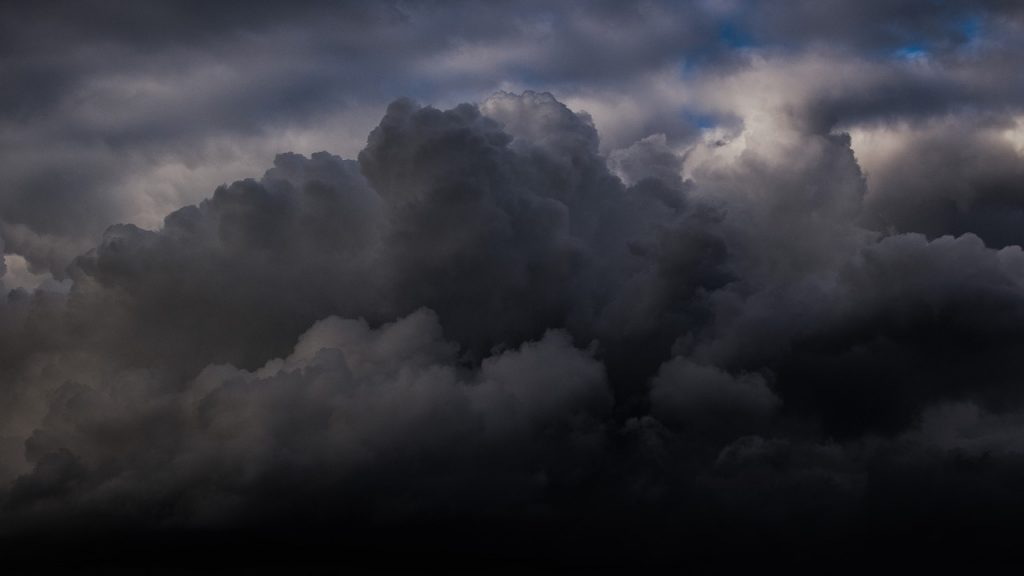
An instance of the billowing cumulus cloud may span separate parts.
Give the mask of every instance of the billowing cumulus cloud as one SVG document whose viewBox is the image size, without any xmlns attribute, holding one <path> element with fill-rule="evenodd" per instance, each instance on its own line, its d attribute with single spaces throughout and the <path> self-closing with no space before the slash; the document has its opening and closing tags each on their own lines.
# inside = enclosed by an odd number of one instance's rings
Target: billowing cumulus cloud
<svg viewBox="0 0 1024 576">
<path fill-rule="evenodd" d="M 737 538 L 768 560 L 797 545 L 824 555 L 848 545 L 912 554 L 924 546 L 1009 542 L 1020 512 L 1024 283 L 1020 191 L 1024 166 L 1024 90 L 1019 72 L 1021 12 L 1013 3 L 678 2 L 547 4 L 309 3 L 299 8 L 149 2 L 125 12 L 101 4 L 11 9 L 0 44 L 1 100 L 0 181 L 0 535 L 5 550 L 28 559 L 47 542 L 104 561 L 109 542 L 124 542 L 124 561 L 151 555 L 157 543 L 212 557 L 320 563 L 384 568 L 431 560 L 549 567 L 728 564 Z M 410 557 L 381 558 L 393 546 Z"/>
<path fill-rule="evenodd" d="M 144 371 L 124 371 L 102 378 L 74 376 L 44 392 L 38 426 L 25 441 L 24 463 L 13 457 L 7 465 L 25 470 L 12 482 L 4 505 L 11 522 L 40 515 L 104 517 L 111 508 L 125 506 L 123 522 L 141 513 L 157 524 L 205 526 L 297 508 L 308 513 L 314 496 L 319 506 L 344 505 L 346 500 L 372 498 L 404 515 L 444 506 L 504 506 L 530 497 L 565 475 L 579 474 L 594 466 L 602 451 L 601 423 L 612 402 L 602 367 L 587 352 L 574 348 L 565 333 L 551 332 L 535 342 L 486 358 L 476 370 L 457 365 L 457 347 L 443 339 L 436 315 L 424 309 L 373 330 L 361 320 L 323 319 L 301 336 L 289 356 L 271 360 L 253 373 L 230 365 L 212 365 L 178 388 Z M 271 503 L 262 502 L 263 490 L 277 481 L 318 492 Z M 402 476 L 416 479 L 415 485 L 388 486 Z M 384 482 L 375 489 L 366 477 Z M 460 481 L 454 484 L 445 476 L 454 474 Z"/>
</svg>

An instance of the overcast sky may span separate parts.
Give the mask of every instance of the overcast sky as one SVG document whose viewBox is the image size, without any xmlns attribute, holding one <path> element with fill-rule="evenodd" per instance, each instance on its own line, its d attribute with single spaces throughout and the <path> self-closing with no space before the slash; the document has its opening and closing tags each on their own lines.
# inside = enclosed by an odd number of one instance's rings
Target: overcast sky
<svg viewBox="0 0 1024 576">
<path fill-rule="evenodd" d="M 904 552 L 1011 543 L 1024 498 L 1024 66 L 1024 5 L 1014 1 L 697 0 L 690 2 L 203 2 L 5 2 L 0 10 L 0 248 L 0 541 L 29 559 L 52 541 L 100 563 L 116 541 L 126 563 L 204 562 L 211 558 L 362 566 L 393 546 L 442 565 L 526 568 L 724 562 L 737 538 L 770 555 L 800 542 L 826 555 L 847 545 Z M 156 552 L 167 542 L 181 543 L 176 559 Z"/>
</svg>

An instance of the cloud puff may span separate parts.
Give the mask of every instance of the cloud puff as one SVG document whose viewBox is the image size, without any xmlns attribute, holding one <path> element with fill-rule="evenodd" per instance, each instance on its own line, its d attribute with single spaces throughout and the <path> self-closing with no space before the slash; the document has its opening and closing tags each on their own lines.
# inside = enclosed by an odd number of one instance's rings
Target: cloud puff
<svg viewBox="0 0 1024 576">
<path fill-rule="evenodd" d="M 772 415 L 780 401 L 772 392 L 762 376 L 755 374 L 745 374 L 734 377 L 714 367 L 702 366 L 682 357 L 677 357 L 663 365 L 651 384 L 651 414 L 665 424 L 678 426 L 696 432 L 720 429 L 726 433 L 741 435 L 755 431 Z"/>
<path fill-rule="evenodd" d="M 11 516 L 6 529 L 27 518 L 83 515 L 96 521 L 117 507 L 111 522 L 145 522 L 145 526 L 217 524 L 255 515 L 308 512 L 314 495 L 321 506 L 344 506 L 353 498 L 372 498 L 405 514 L 437 507 L 441 498 L 459 506 L 501 506 L 586 472 L 603 452 L 601 426 L 612 402 L 602 366 L 587 353 L 573 347 L 564 333 L 551 332 L 538 341 L 489 357 L 476 370 L 458 366 L 455 346 L 443 339 L 435 314 L 424 309 L 373 330 L 363 321 L 330 317 L 317 323 L 300 337 L 292 353 L 251 372 L 228 365 L 209 366 L 182 387 L 168 386 L 152 373 L 125 370 L 103 379 L 70 379 L 46 392 L 46 411 L 25 443 L 26 470 L 11 482 L 4 504 Z M 317 492 L 269 503 L 261 501 L 263 488 L 277 484 Z"/>
<path fill-rule="evenodd" d="M 888 514 L 910 526 L 934 504 L 954 512 L 1021 505 L 1009 491 L 984 489 L 1021 471 L 1012 435 L 1024 401 L 1017 389 L 1024 265 L 1009 216 L 994 223 L 990 206 L 1014 206 L 1015 128 L 1002 119 L 978 128 L 968 116 L 910 119 L 890 134 L 872 104 L 822 96 L 817 85 L 794 81 L 825 60 L 791 61 L 785 55 L 751 61 L 694 93 L 695 101 L 733 119 L 688 142 L 677 133 L 649 136 L 609 152 L 602 147 L 596 116 L 571 110 L 550 94 L 498 92 L 484 102 L 437 109 L 405 98 L 390 103 L 355 161 L 328 154 L 279 154 L 264 176 L 217 187 L 210 197 L 170 212 L 155 229 L 116 223 L 65 269 L 71 287 L 51 281 L 12 289 L 0 307 L 0 492 L 11 533 L 88 526 L 188 530 L 340 523 L 341 532 L 366 524 L 398 531 L 421 525 L 439 529 L 437 539 L 499 525 L 518 543 L 564 530 L 571 550 L 592 548 L 609 525 L 640 525 L 626 544 L 665 559 L 664 534 L 696 534 L 713 542 L 722 526 L 778 530 L 779 538 L 807 536 L 807 526 L 826 526 L 825 534 L 861 534 Z M 3 225 L 5 248 L 23 255 L 25 274 L 57 269 L 81 239 L 14 218 Z M 883 86 L 899 64 L 860 61 L 849 69 Z M 901 504 L 914 482 L 933 490 Z M 950 176 L 934 187 L 929 173 L 949 167 Z M 877 137 L 892 153 L 864 153 Z M 946 53 L 941 76 L 960 65 Z M 965 457 L 979 476 L 958 472 Z M 728 87 L 744 89 L 710 105 Z"/>
</svg>

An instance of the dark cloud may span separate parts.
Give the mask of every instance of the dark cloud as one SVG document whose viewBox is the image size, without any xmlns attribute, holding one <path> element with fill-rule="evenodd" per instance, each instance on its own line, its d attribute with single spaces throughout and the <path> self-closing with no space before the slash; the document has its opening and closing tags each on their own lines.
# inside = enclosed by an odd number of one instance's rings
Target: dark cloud
<svg viewBox="0 0 1024 576">
<path fill-rule="evenodd" d="M 850 3 L 837 0 L 818 2 L 807 0 L 786 0 L 780 4 L 769 2 L 754 2 L 740 10 L 741 3 L 734 4 L 744 26 L 740 28 L 755 42 L 777 43 L 795 49 L 807 44 L 837 44 L 855 50 L 880 51 L 895 50 L 909 47 L 932 50 L 950 50 L 971 42 L 987 26 L 1000 25 L 1006 18 L 1020 18 L 1020 7 L 1013 2 L 945 2 L 930 0 L 911 0 L 897 3 L 875 2 Z"/>
<path fill-rule="evenodd" d="M 983 239 L 987 245 L 998 248 L 1021 244 L 1019 193 L 1022 179 L 1020 153 L 1006 133 L 1018 129 L 1014 120 L 974 118 L 967 117 L 934 122 L 916 129 L 882 136 L 876 144 L 884 148 L 885 158 L 880 153 L 872 174 L 873 188 L 866 202 L 866 224 L 878 229 L 919 232 L 934 237 L 946 234 L 974 233 Z"/>
<path fill-rule="evenodd" d="M 689 181 L 679 175 L 684 164 L 660 138 L 648 139 L 614 156 L 616 168 L 636 184 L 628 187 L 607 169 L 592 122 L 543 93 L 499 94 L 482 104 L 440 110 L 400 99 L 391 105 L 356 162 L 325 154 L 282 154 L 262 178 L 220 187 L 209 200 L 172 212 L 156 232 L 118 224 L 72 266 L 70 293 L 12 291 L 3 309 L 9 422 L 4 431 L 6 531 L 17 533 L 57 523 L 123 529 L 223 530 L 347 514 L 393 531 L 442 513 L 446 532 L 465 522 L 505 516 L 515 536 L 590 513 L 597 522 L 642 520 L 683 532 L 736 523 L 802 533 L 805 522 L 824 522 L 839 533 L 860 530 L 875 505 L 900 517 L 921 511 L 896 505 L 905 476 L 919 474 L 917 466 L 955 466 L 943 452 L 967 444 L 937 431 L 951 401 L 978 407 L 958 429 L 1011 427 L 1021 401 L 1007 378 L 1020 345 L 1015 326 L 1022 301 L 1020 248 L 995 251 L 974 236 L 928 238 L 907 233 L 883 237 L 858 227 L 866 186 L 846 136 L 750 132 L 746 151 L 734 160 L 707 158 Z M 995 431 L 985 449 L 1013 449 L 1012 437 Z M 958 485 L 955 494 L 969 508 L 974 488 Z"/>
<path fill-rule="evenodd" d="M 1020 17 L 1013 4 L 933 3 L 790 3 L 678 2 L 544 4 L 531 2 L 468 3 L 262 3 L 257 7 L 231 1 L 214 7 L 187 2 L 147 1 L 125 8 L 97 2 L 7 6 L 2 45 L 4 85 L 0 90 L 4 184 L 0 196 L 6 249 L 57 275 L 112 222 L 131 221 L 152 228 L 170 210 L 201 200 L 198 191 L 251 174 L 278 150 L 299 147 L 306 152 L 342 146 L 353 156 L 372 121 L 397 93 L 451 105 L 464 99 L 479 100 L 501 87 L 553 89 L 600 108 L 606 142 L 622 148 L 652 133 L 663 132 L 675 143 L 691 143 L 709 117 L 704 105 L 681 111 L 664 84 L 729 74 L 755 67 L 748 50 L 788 53 L 805 45 L 827 44 L 842 58 L 866 57 L 892 65 L 851 79 L 844 90 L 823 89 L 792 110 L 816 129 L 892 116 L 943 113 L 974 102 L 1019 106 L 1020 77 L 1013 73 Z M 918 70 L 903 61 L 900 50 L 929 55 L 929 65 Z M 12 229 L 27 229 L 43 246 L 20 247 Z"/>
<path fill-rule="evenodd" d="M 146 371 L 128 371 L 94 382 L 69 380 L 49 391 L 42 425 L 24 442 L 27 471 L 14 481 L 4 503 L 12 519 L 51 515 L 100 519 L 113 507 L 128 506 L 111 520 L 135 523 L 137 514 L 145 514 L 152 525 L 214 526 L 241 518 L 310 511 L 314 496 L 321 506 L 341 505 L 352 498 L 372 498 L 401 518 L 442 506 L 506 506 L 562 480 L 560 475 L 582 474 L 601 452 L 600 416 L 609 409 L 610 397 L 600 364 L 572 346 L 565 334 L 549 333 L 539 341 L 487 358 L 477 370 L 463 370 L 455 363 L 457 347 L 443 340 L 436 316 L 425 309 L 374 330 L 362 322 L 329 317 L 302 335 L 291 354 L 250 373 L 227 365 L 209 366 L 182 390 L 170 388 Z M 309 473 L 316 477 L 307 488 L 319 492 L 264 505 L 261 493 L 272 486 L 304 484 Z M 402 476 L 417 478 L 416 485 L 391 485 Z"/>
<path fill-rule="evenodd" d="M 754 558 L 777 563 L 796 546 L 810 558 L 852 548 L 914 556 L 934 548 L 1003 550 L 1024 507 L 1019 493 L 1024 281 L 1019 194 L 1024 155 L 1017 7 L 994 3 L 744 3 L 709 1 L 541 5 L 529 2 L 259 5 L 152 2 L 120 10 L 102 3 L 12 7 L 3 21 L 0 160 L 0 288 L 0 546 L 21 562 L 51 544 L 101 565 L 115 541 L 127 562 L 166 556 L 155 542 L 192 557 L 385 568 L 431 563 L 565 568 L 726 567 Z M 749 542 L 749 557 L 736 557 L 737 542 Z"/>
</svg>

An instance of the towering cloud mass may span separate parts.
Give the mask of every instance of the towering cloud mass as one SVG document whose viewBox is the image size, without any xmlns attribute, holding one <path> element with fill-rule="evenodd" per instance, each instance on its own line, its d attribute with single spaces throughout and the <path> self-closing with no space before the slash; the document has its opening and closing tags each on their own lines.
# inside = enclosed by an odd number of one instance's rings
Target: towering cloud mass
<svg viewBox="0 0 1024 576">
<path fill-rule="evenodd" d="M 1009 543 L 1024 505 L 1019 488 L 1024 476 L 1024 264 L 1021 189 L 1024 173 L 1024 84 L 1012 62 L 1021 52 L 1017 6 L 922 3 L 786 3 L 785 17 L 761 3 L 586 5 L 305 6 L 293 14 L 266 7 L 236 21 L 233 8 L 195 21 L 188 3 L 159 3 L 102 24 L 11 9 L 23 25 L 6 23 L 0 68 L 24 88 L 5 82 L 0 193 L 0 286 L 0 537 L 6 549 L 30 555 L 50 541 L 81 554 L 121 541 L 129 552 L 169 542 L 190 551 L 235 555 L 253 540 L 273 543 L 285 563 L 311 559 L 361 565 L 393 545 L 421 558 L 586 564 L 718 561 L 739 539 L 776 552 L 799 543 L 824 553 L 851 542 L 912 551 L 914 543 Z M 252 168 L 252 157 L 268 147 L 315 147 L 335 132 L 349 160 L 327 152 L 278 154 L 264 175 L 200 191 L 191 188 Z M 83 50 L 58 59 L 37 37 L 45 32 Z M 247 44 L 260 36 L 274 49 L 252 64 Z M 392 64 L 377 83 L 343 84 Z M 466 30 L 450 31 L 440 12 L 464 17 Z M 381 106 L 378 92 L 414 93 Z M 358 129 L 369 130 L 363 145 L 344 142 Z M 54 61 L 60 73 L 42 77 L 43 63 Z M 515 89 L 529 82 L 551 88 L 553 92 Z"/>
</svg>

